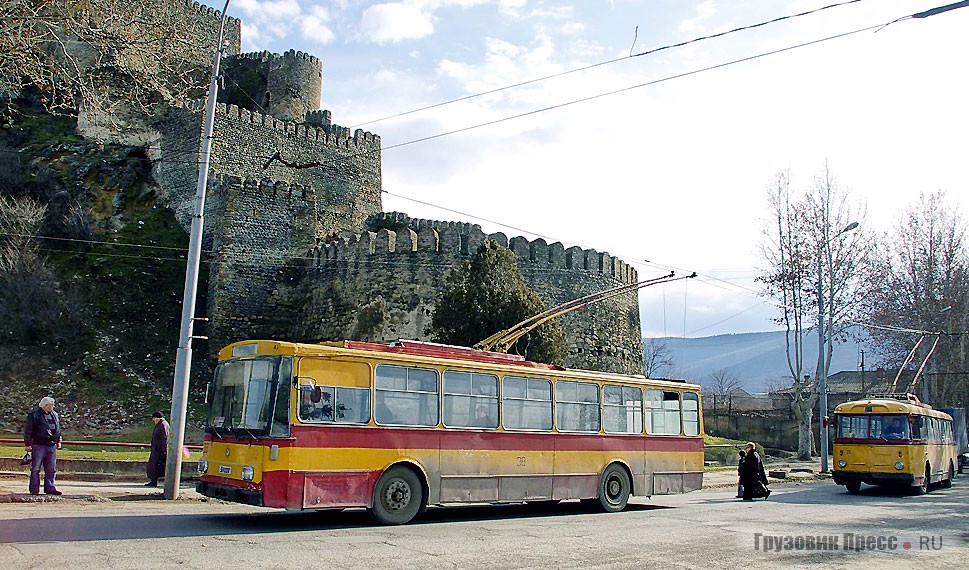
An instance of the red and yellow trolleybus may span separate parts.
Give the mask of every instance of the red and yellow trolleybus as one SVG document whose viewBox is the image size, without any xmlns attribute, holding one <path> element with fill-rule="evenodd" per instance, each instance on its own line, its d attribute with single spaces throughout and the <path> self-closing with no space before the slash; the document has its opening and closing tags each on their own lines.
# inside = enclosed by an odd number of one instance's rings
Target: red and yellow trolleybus
<svg viewBox="0 0 969 570">
<path fill-rule="evenodd" d="M 363 506 L 382 524 L 404 524 L 428 506 L 458 503 L 502 503 L 580 499 L 609 512 L 624 510 L 630 495 L 674 494 L 700 489 L 704 470 L 700 386 L 641 377 L 569 369 L 527 361 L 514 355 L 412 341 L 378 344 L 352 341 L 306 344 L 260 340 L 235 343 L 223 349 L 207 397 L 208 413 L 198 492 L 206 496 L 248 504 L 289 509 L 338 509 Z"/>
</svg>

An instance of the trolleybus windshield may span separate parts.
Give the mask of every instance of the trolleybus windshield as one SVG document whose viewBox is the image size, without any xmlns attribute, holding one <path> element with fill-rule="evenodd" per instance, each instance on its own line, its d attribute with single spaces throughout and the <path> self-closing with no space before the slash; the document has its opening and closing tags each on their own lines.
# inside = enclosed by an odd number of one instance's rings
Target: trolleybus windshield
<svg viewBox="0 0 969 570">
<path fill-rule="evenodd" d="M 206 431 L 220 437 L 223 430 L 239 435 L 254 437 L 283 437 L 289 435 L 289 411 L 290 401 L 289 380 L 292 376 L 292 359 L 287 357 L 260 357 L 221 362 L 216 369 L 213 382 L 209 389 L 207 426 Z"/>
</svg>

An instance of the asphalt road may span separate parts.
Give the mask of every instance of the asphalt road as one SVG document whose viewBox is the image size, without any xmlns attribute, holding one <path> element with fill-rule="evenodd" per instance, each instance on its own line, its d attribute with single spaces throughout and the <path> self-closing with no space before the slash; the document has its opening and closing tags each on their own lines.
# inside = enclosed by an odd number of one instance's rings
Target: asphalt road
<svg viewBox="0 0 969 570">
<path fill-rule="evenodd" d="M 0 568 L 30 569 L 215 568 L 358 568 L 362 569 L 517 568 L 805 568 L 836 567 L 865 569 L 927 567 L 969 568 L 969 477 L 962 477 L 952 489 L 938 489 L 925 496 L 909 496 L 866 487 L 860 495 L 851 495 L 829 481 L 777 487 L 768 501 L 737 501 L 731 489 L 713 489 L 682 495 L 633 500 L 626 512 L 614 514 L 590 513 L 571 501 L 554 507 L 510 506 L 479 506 L 432 509 L 405 527 L 375 526 L 363 511 L 329 513 L 276 511 L 215 502 L 163 501 L 147 495 L 137 500 L 96 502 L 82 501 L 0 504 Z"/>
</svg>

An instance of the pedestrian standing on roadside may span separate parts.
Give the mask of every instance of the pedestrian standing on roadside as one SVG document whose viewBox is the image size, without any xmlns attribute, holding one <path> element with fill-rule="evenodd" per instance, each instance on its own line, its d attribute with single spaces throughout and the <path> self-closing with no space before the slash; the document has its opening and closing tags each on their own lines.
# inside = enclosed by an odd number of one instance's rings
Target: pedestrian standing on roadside
<svg viewBox="0 0 969 570">
<path fill-rule="evenodd" d="M 738 477 L 737 498 L 742 498 L 744 486 L 743 485 L 743 463 L 746 455 L 744 450 L 742 449 L 738 451 L 739 455 L 738 468 Z"/>
<path fill-rule="evenodd" d="M 30 453 L 32 458 L 29 482 L 29 491 L 31 495 L 38 495 L 40 490 L 40 471 L 43 466 L 44 473 L 44 493 L 50 495 L 62 495 L 55 487 L 56 465 L 56 450 L 61 447 L 61 428 L 58 415 L 54 410 L 55 402 L 52 397 L 46 396 L 38 402 L 38 407 L 28 414 L 24 427 L 24 443 L 26 452 Z"/>
<path fill-rule="evenodd" d="M 170 432 L 170 426 L 160 411 L 157 411 L 152 414 L 151 419 L 155 425 L 152 433 L 150 453 L 147 466 L 147 474 L 148 480 L 145 485 L 147 487 L 157 487 L 159 477 L 164 476 L 167 462 L 167 445 Z"/>
</svg>

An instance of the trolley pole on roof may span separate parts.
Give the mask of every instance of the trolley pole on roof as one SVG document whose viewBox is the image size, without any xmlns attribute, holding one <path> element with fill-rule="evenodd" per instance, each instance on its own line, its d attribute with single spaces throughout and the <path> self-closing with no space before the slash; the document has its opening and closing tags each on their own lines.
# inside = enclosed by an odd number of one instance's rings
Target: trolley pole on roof
<svg viewBox="0 0 969 570">
<path fill-rule="evenodd" d="M 218 89 L 218 79 L 221 56 L 224 50 L 223 42 L 227 11 L 230 0 L 226 0 L 222 14 L 212 68 L 201 142 L 199 171 L 187 260 L 180 332 L 174 374 L 171 415 L 171 431 L 168 442 L 164 490 L 164 498 L 170 500 L 178 499 L 186 422 L 187 404 L 192 355 L 193 328 L 201 250 L 201 241 L 204 223 L 204 208 L 207 179 L 214 127 L 214 118 Z"/>
</svg>

